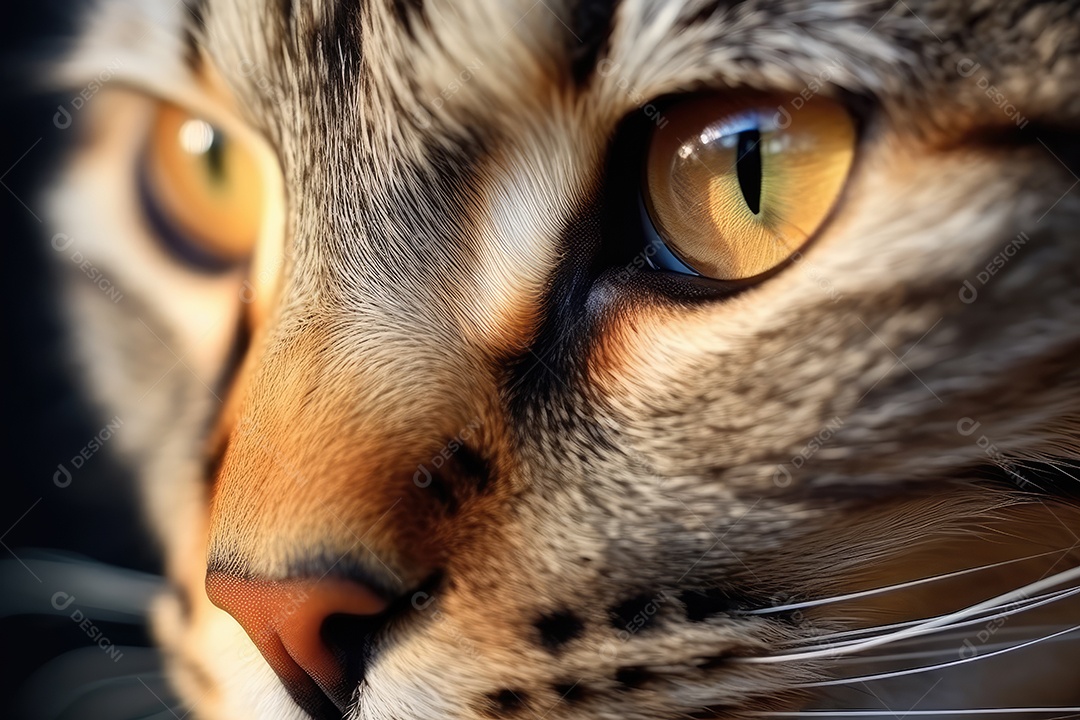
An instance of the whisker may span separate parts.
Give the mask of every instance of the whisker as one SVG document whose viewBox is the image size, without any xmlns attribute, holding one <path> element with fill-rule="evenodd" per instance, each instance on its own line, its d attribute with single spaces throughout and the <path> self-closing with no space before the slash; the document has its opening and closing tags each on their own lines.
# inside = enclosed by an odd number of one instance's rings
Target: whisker
<svg viewBox="0 0 1080 720">
<path fill-rule="evenodd" d="M 887 655 L 866 655 L 838 658 L 833 661 L 837 665 L 851 664 L 858 665 L 937 657 L 946 654 L 956 654 L 957 648 L 952 646 L 933 649 L 894 653 Z M 1025 637 L 1031 637 L 1034 632 L 1040 629 L 1047 633 L 1052 633 L 1067 626 L 1057 625 L 1055 626 L 1026 626 L 1014 628 L 1003 628 L 996 631 L 1001 634 Z M 1002 649 L 1011 648 L 1012 644 L 1004 640 L 1000 642 L 979 645 L 979 652 L 984 653 Z M 969 632 L 957 632 L 943 635 L 933 639 L 941 642 L 969 637 Z M 1072 637 L 1062 635 L 1054 638 L 1052 642 L 1074 641 L 1080 640 L 1080 636 Z"/>
<path fill-rule="evenodd" d="M 850 654 L 922 634 L 931 629 L 943 626 L 951 626 L 957 621 L 964 620 L 989 610 L 1020 601 L 1026 601 L 1033 594 L 1080 578 L 1080 566 L 1051 576 L 982 602 L 899 631 L 857 642 L 838 648 L 832 647 L 778 655 L 736 658 L 732 661 L 747 664 L 763 664 L 832 657 L 842 654 Z"/>
<path fill-rule="evenodd" d="M 1080 625 L 1076 625 L 1057 632 L 1002 649 L 944 663 L 907 669 L 884 673 L 798 684 L 792 687 L 805 688 L 822 687 L 861 683 L 888 679 L 948 668 L 979 660 L 983 660 L 1052 640 L 1066 634 L 1080 630 Z"/>
<path fill-rule="evenodd" d="M 933 632 L 960 628 L 1011 616 L 1053 603 L 1080 593 L 1080 588 L 1068 588 L 1035 596 L 1027 601 L 1020 601 L 1000 612 L 992 612 L 997 608 L 991 608 L 983 612 L 991 614 L 978 613 L 967 620 L 936 628 L 931 628 L 912 636 L 908 639 L 914 639 Z M 856 643 L 864 639 L 859 637 L 834 643 L 829 643 L 831 639 L 849 634 L 872 635 L 881 631 L 914 626 L 945 615 L 937 616 L 870 628 L 866 628 L 792 640 L 785 644 L 811 646 L 827 643 L 832 647 L 842 647 Z M 897 644 L 907 640 L 897 640 Z"/>
<path fill-rule="evenodd" d="M 934 576 L 927 577 L 887 586 L 819 599 L 755 610 L 745 611 L 739 614 L 752 615 L 760 615 L 804 609 L 844 601 L 864 598 L 961 576 L 1040 558 L 1055 554 L 1062 554 L 1068 550 L 1056 549 L 1051 551 L 970 568 Z"/>
<path fill-rule="evenodd" d="M 819 710 L 795 711 L 752 711 L 745 714 L 758 717 L 788 718 L 857 717 L 892 717 L 952 715 L 960 716 L 965 715 L 1022 714 L 1065 713 L 1080 713 L 1080 707 L 1067 707 L 1021 708 L 1005 707 L 1003 708 L 981 708 L 922 710 L 911 710 L 898 713 L 890 710 L 841 710 L 837 711 Z M 1060 717 L 1072 717 L 1072 715 L 1064 715 Z"/>
<path fill-rule="evenodd" d="M 1052 460 L 1048 458 L 1041 461 L 1053 468 L 1056 471 L 1066 476 L 1075 481 L 1080 482 L 1080 478 L 1070 473 L 1064 469 L 1069 464 L 1058 460 Z M 1021 461 L 1013 464 L 1021 466 L 1025 469 L 1037 472 L 1038 468 L 1031 465 L 1027 462 Z M 1078 466 L 1071 465 L 1074 469 Z M 1033 482 L 1029 479 L 1025 478 L 1029 482 Z"/>
</svg>

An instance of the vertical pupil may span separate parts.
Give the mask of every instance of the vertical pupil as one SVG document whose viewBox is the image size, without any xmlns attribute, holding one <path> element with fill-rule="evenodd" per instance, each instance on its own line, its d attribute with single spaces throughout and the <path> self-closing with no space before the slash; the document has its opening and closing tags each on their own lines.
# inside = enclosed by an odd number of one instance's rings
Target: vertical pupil
<svg viewBox="0 0 1080 720">
<path fill-rule="evenodd" d="M 756 216 L 760 211 L 762 178 L 762 161 L 760 149 L 761 135 L 759 129 L 741 131 L 737 136 L 737 152 L 736 171 L 740 189 L 749 208 Z"/>
<path fill-rule="evenodd" d="M 216 183 L 222 183 L 225 179 L 224 156 L 224 142 L 219 132 L 214 132 L 210 143 L 203 156 L 205 162 L 211 178 Z"/>
</svg>

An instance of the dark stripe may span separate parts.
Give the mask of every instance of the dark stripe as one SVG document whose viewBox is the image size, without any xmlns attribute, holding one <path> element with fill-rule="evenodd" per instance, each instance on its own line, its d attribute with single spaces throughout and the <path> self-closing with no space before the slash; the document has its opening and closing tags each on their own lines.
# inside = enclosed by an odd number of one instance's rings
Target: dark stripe
<svg viewBox="0 0 1080 720">
<path fill-rule="evenodd" d="M 681 19 L 681 24 L 685 27 L 691 27 L 698 24 L 714 20 L 719 13 L 743 4 L 746 0 L 714 0 L 706 3 L 695 11 L 693 14 Z"/>
<path fill-rule="evenodd" d="M 330 15 L 316 31 L 314 40 L 315 46 L 315 56 L 324 62 L 325 79 L 331 84 L 331 90 L 350 91 L 355 89 L 353 85 L 359 77 L 362 64 L 362 3 L 357 0 L 343 3 L 334 3 Z M 341 92 L 330 94 L 342 97 L 352 97 L 350 93 Z"/>
<path fill-rule="evenodd" d="M 277 16 L 283 37 L 293 37 L 295 33 L 296 19 L 296 10 L 294 0 L 276 0 L 277 7 L 276 8 Z"/>
<path fill-rule="evenodd" d="M 424 9 L 424 0 L 391 0 L 392 10 L 399 23 L 404 29 L 409 38 L 415 40 L 416 34 L 416 23 L 426 28 L 429 27 L 429 20 Z"/>
<path fill-rule="evenodd" d="M 190 70 L 194 73 L 199 73 L 201 39 L 204 35 L 206 26 L 205 17 L 206 9 L 204 0 L 189 0 L 183 4 L 188 11 L 185 17 L 185 24 L 183 30 L 185 53 L 185 61 Z"/>
<path fill-rule="evenodd" d="M 570 53 L 572 77 L 577 85 L 584 85 L 592 75 L 599 61 L 606 52 L 613 25 L 614 14 L 619 0 L 582 0 L 574 6 L 569 28 L 570 34 L 569 41 L 571 45 Z"/>
</svg>

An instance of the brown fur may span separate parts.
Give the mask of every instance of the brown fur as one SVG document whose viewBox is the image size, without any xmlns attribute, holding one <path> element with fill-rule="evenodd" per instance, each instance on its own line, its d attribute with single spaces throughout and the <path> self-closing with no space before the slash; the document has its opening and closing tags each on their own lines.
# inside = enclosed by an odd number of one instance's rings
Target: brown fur
<svg viewBox="0 0 1080 720">
<path fill-rule="evenodd" d="M 1071 3 L 825 2 L 617 3 L 588 73 L 567 52 L 590 34 L 571 4 L 426 2 L 406 22 L 383 3 L 297 3 L 288 17 L 253 3 L 203 3 L 196 23 L 181 6 L 160 17 L 103 4 L 68 70 L 72 78 L 118 47 L 130 61 L 123 80 L 149 96 L 165 96 L 245 128 L 283 184 L 282 222 L 268 230 L 254 276 L 195 277 L 163 253 L 126 200 L 131 183 L 121 166 L 154 100 L 104 93 L 86 119 L 95 131 L 53 192 L 53 225 L 85 227 L 83 251 L 129 288 L 130 301 L 115 307 L 73 278 L 68 295 L 92 394 L 140 428 L 125 448 L 141 476 L 149 515 L 190 612 L 164 598 L 157 626 L 177 684 L 199 718 L 301 717 L 237 624 L 205 598 L 206 567 L 267 581 L 313 572 L 363 572 L 403 598 L 439 578 L 433 601 L 385 632 L 350 720 L 528 717 L 662 720 L 800 707 L 824 697 L 803 685 L 844 669 L 829 662 L 748 663 L 825 632 L 944 613 L 1075 564 L 1076 513 L 1062 488 L 1015 482 L 1035 462 L 1065 478 L 1080 456 L 1076 435 L 1080 408 L 1080 246 L 1075 241 L 1080 205 L 1075 189 L 1080 19 Z M 662 285 L 648 269 L 591 266 L 598 247 L 624 242 L 604 222 L 638 212 L 611 201 L 606 164 L 616 132 L 648 100 L 693 91 L 798 93 L 812 91 L 866 108 L 855 165 L 838 206 L 813 241 L 778 275 L 733 297 L 699 296 Z M 1062 555 L 963 581 L 782 618 L 745 611 L 875 587 L 1046 550 Z M 1040 685 L 1008 692 L 964 678 L 942 687 L 965 702 L 1041 703 Z M 1022 231 L 1028 243 L 967 303 L 960 291 Z M 546 647 L 536 623 L 552 614 L 572 613 L 582 630 L 557 648 Z M 659 608 L 649 627 L 627 634 L 618 610 L 652 600 Z M 1048 651 L 1043 676 L 1075 690 L 1075 672 Z M 1020 129 L 980 84 L 986 77 L 1031 124 Z M 694 593 L 724 595 L 725 607 L 695 619 Z M 187 32 L 202 64 L 191 70 L 178 50 Z M 247 324 L 251 340 L 230 365 L 236 327 Z M 415 482 L 421 467 L 439 470 L 433 485 Z"/>
</svg>

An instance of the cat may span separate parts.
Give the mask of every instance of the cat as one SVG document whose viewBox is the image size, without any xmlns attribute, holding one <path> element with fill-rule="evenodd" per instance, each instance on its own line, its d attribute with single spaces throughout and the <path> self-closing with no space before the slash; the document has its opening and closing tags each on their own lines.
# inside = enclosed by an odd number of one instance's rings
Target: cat
<svg viewBox="0 0 1080 720">
<path fill-rule="evenodd" d="M 1063 708 L 1080 703 L 1074 631 L 1080 560 L 1075 478 L 1080 410 L 1080 189 L 1080 11 L 1074 3 L 809 0 L 218 1 L 102 0 L 84 9 L 78 38 L 56 67 L 52 82 L 73 92 L 53 120 L 80 135 L 47 187 L 46 225 L 84 388 L 119 429 L 109 442 L 136 474 L 147 526 L 160 544 L 170 586 L 154 607 L 154 632 L 190 717 L 438 720 L 454 718 L 744 718 L 855 711 L 871 715 L 984 708 Z"/>
</svg>

